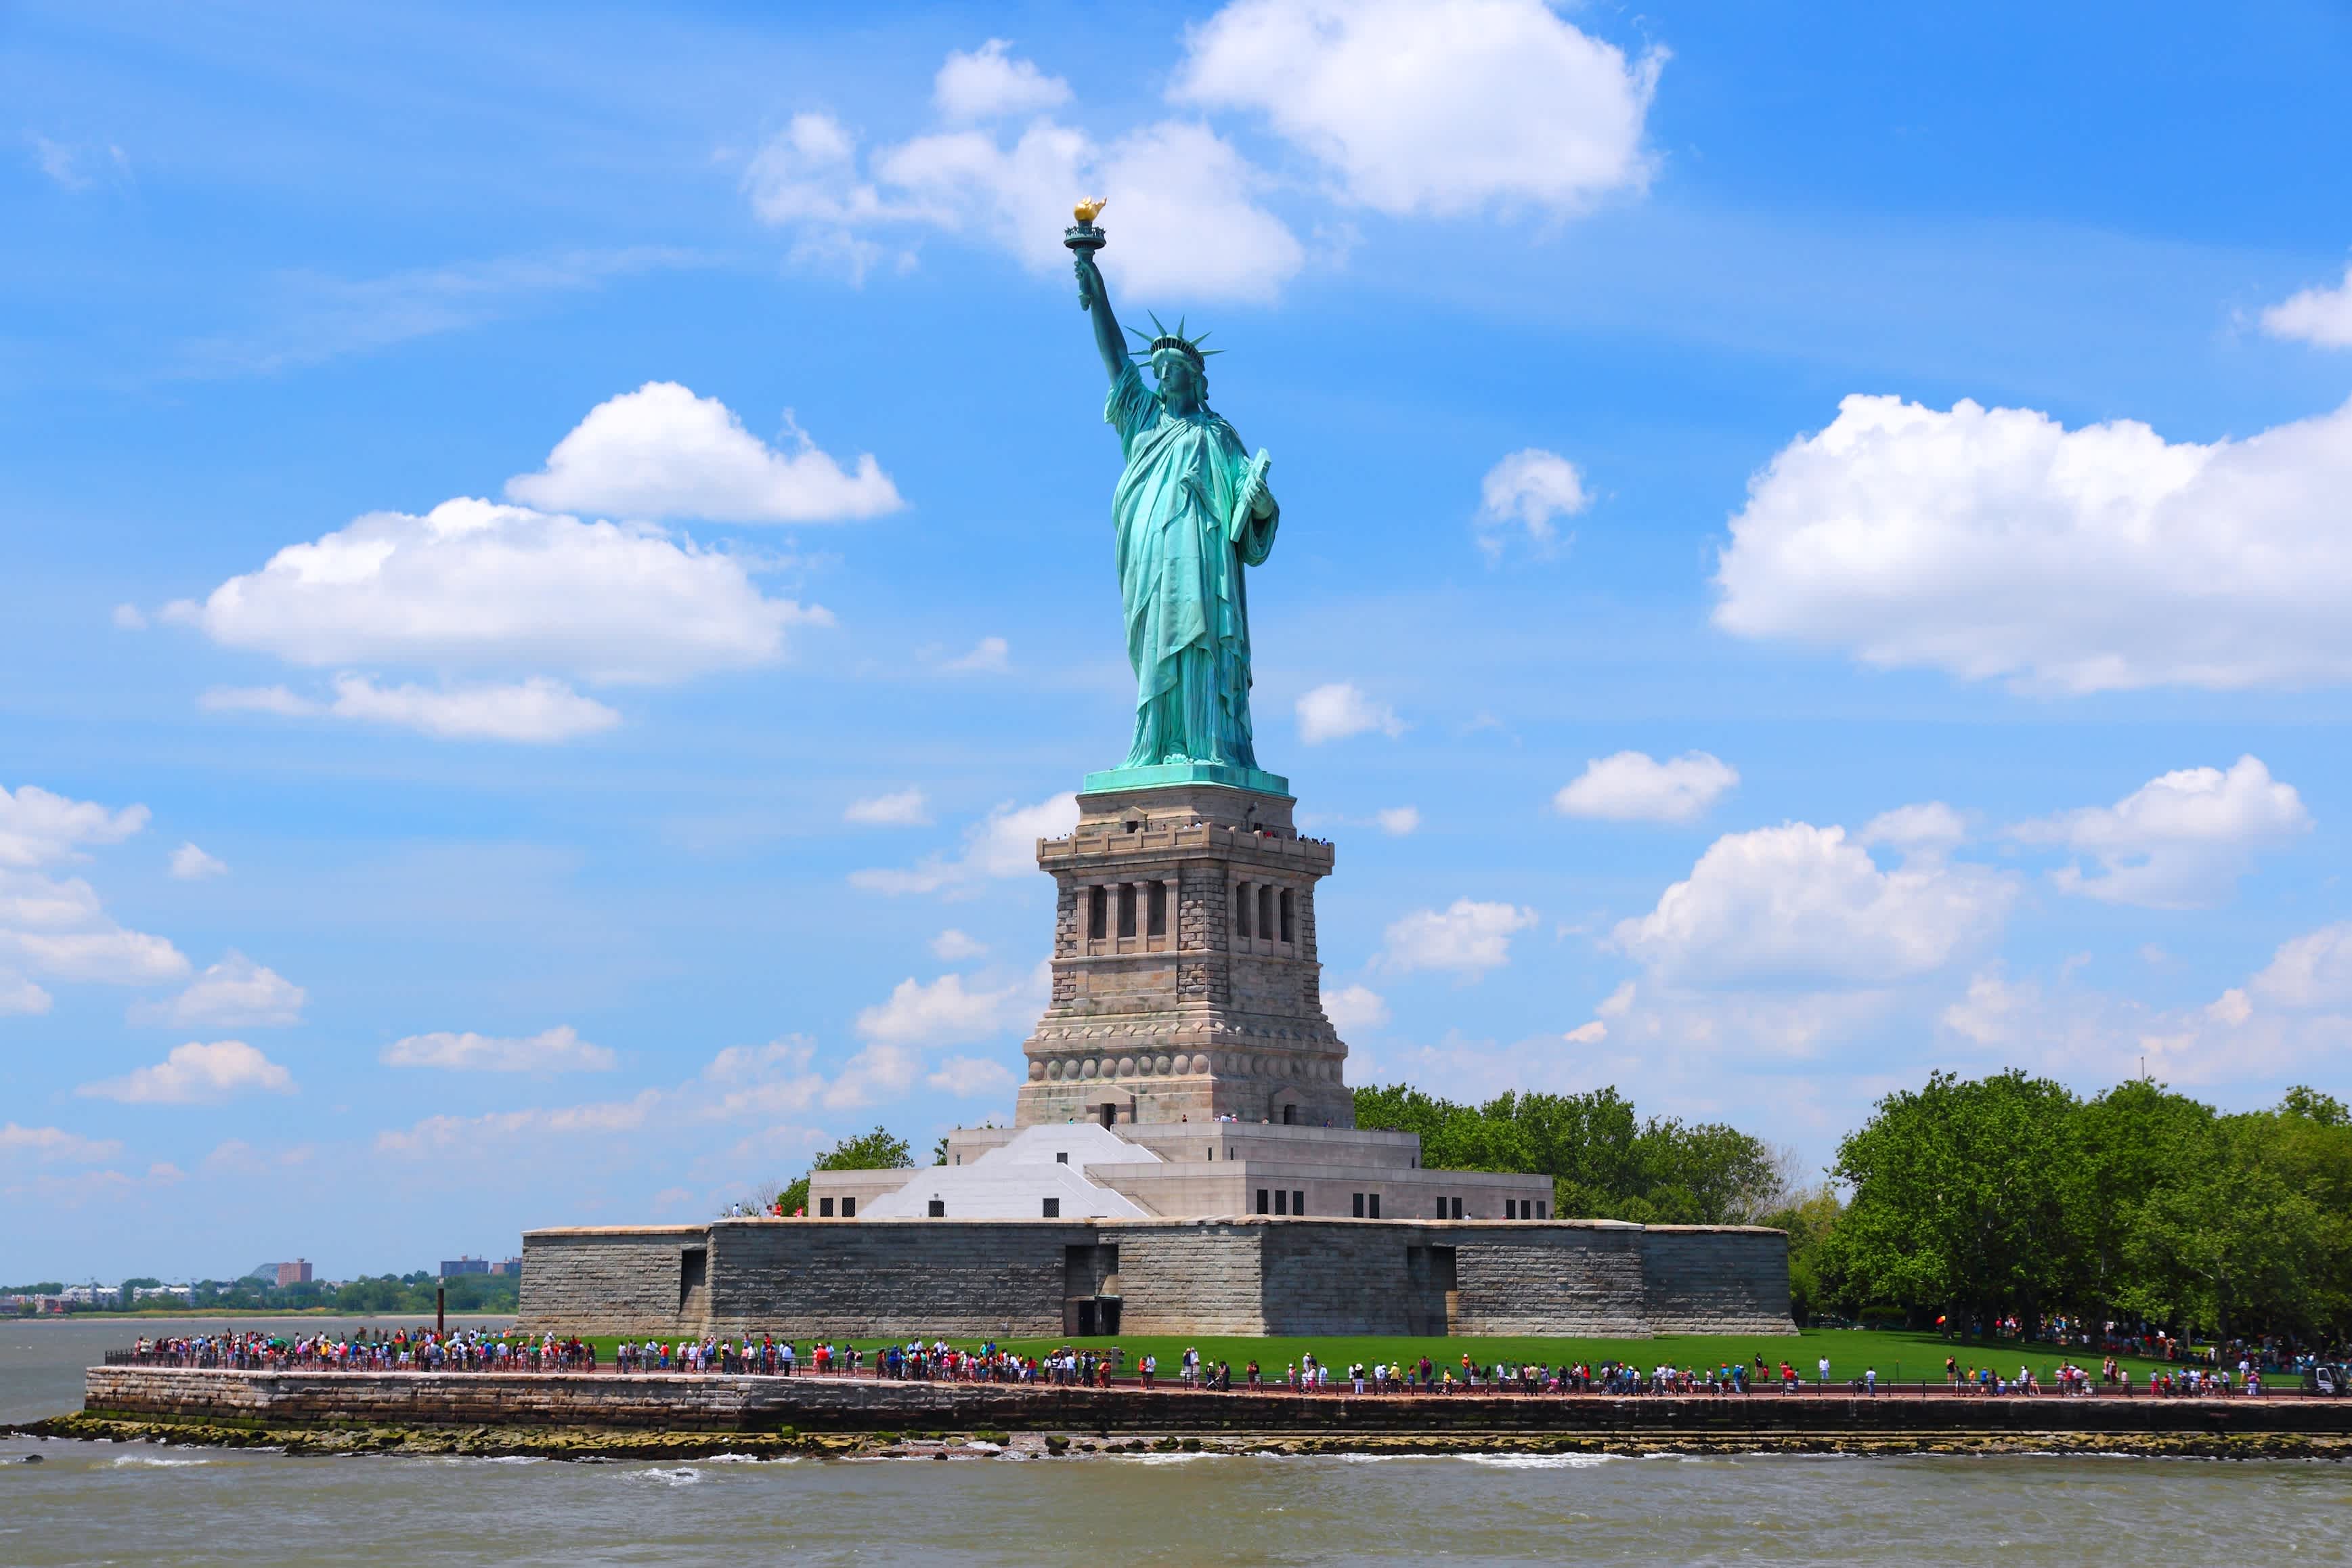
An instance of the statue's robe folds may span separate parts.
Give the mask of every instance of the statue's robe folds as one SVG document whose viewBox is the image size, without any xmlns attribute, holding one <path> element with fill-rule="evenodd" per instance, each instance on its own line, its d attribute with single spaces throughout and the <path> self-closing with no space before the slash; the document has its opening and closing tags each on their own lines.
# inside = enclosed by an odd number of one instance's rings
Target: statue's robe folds
<svg viewBox="0 0 2352 1568">
<path fill-rule="evenodd" d="M 1271 551 L 1279 514 L 1254 518 L 1244 498 L 1252 462 L 1230 424 L 1206 407 L 1188 416 L 1171 414 L 1132 365 L 1126 367 L 1108 396 L 1105 418 L 1118 431 L 1127 464 L 1114 495 L 1117 558 L 1129 656 L 1138 681 L 1136 726 L 1126 767 L 1187 762 L 1256 767 L 1248 703 L 1252 678 L 1244 567 L 1262 564 Z"/>
</svg>

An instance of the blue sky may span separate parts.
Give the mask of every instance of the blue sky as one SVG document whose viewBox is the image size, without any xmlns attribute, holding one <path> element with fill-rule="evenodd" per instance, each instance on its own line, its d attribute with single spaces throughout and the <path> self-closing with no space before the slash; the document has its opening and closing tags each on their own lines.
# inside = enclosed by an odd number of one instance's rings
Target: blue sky
<svg viewBox="0 0 2352 1568">
<path fill-rule="evenodd" d="M 1319 906 L 1326 977 L 1360 1082 L 1405 1079 L 1454 1097 L 1615 1083 L 1652 1112 L 1734 1121 L 1818 1168 L 1874 1097 L 1931 1070 L 2030 1067 L 2090 1090 L 2146 1068 L 2229 1107 L 2264 1104 L 2293 1081 L 2352 1094 L 2352 909 L 2342 883 L 2352 477 L 2351 25 L 2339 6 L 1562 7 L 1239 1 L 1215 5 L 593 9 L 12 6 L 1 26 L 0 263 L 0 1275 L 217 1274 L 300 1253 L 336 1277 L 513 1247 L 522 1226 L 698 1215 L 877 1120 L 919 1141 L 1004 1110 L 1037 995 L 1050 889 L 1026 849 L 1129 725 L 1107 516 L 1118 451 L 1057 232 L 1072 196 L 1100 189 L 1114 301 L 1213 328 L 1213 401 L 1275 464 L 1283 531 L 1252 584 L 1259 752 L 1340 851 Z"/>
</svg>

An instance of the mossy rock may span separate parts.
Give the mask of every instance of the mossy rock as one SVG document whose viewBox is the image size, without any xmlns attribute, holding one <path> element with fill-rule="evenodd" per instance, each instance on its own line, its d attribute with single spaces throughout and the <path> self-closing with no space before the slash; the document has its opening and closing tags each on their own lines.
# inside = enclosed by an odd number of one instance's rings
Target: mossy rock
<svg viewBox="0 0 2352 1568">
<path fill-rule="evenodd" d="M 1049 1453 L 1058 1455 L 1066 1453 L 1071 1446 L 1071 1441 L 1066 1436 L 1057 1435 L 1049 1435 L 1044 1439 L 1045 1445 Z"/>
</svg>

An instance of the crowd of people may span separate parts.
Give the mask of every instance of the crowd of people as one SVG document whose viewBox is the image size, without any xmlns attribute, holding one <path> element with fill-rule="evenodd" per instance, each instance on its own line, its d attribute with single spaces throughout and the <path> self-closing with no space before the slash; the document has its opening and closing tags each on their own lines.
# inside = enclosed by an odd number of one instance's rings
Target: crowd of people
<svg viewBox="0 0 2352 1568">
<path fill-rule="evenodd" d="M 289 1335 L 255 1331 L 140 1339 L 123 1360 L 135 1364 L 255 1370 L 491 1372 L 540 1371 L 593 1371 L 598 1363 L 593 1342 L 576 1337 L 559 1339 L 550 1332 L 536 1340 L 501 1331 L 471 1328 L 446 1331 L 421 1328 L 384 1330 L 365 1328 L 340 1334 Z"/>
<path fill-rule="evenodd" d="M 1622 1361 L 1480 1363 L 1465 1352 L 1454 1365 L 1418 1359 L 1331 1366 L 1308 1351 L 1277 1371 L 1252 1358 L 1238 1370 L 1187 1346 L 1171 1370 L 1174 1385 L 1192 1391 L 1266 1391 L 1391 1395 L 1481 1394 L 1707 1396 L 1831 1390 L 1830 1363 L 1822 1357 L 1809 1381 L 1787 1360 L 1724 1361 L 1713 1366 L 1638 1365 Z M 1115 1381 L 1149 1389 L 1161 1385 L 1158 1358 L 1147 1352 L 1129 1369 L 1122 1349 L 1065 1346 L 1042 1355 L 1007 1350 L 990 1341 L 975 1350 L 918 1338 L 869 1350 L 830 1340 L 812 1341 L 804 1354 L 791 1338 L 745 1335 L 620 1342 L 609 1366 L 619 1373 L 805 1375 L 1110 1388 Z M 596 1372 L 602 1364 L 593 1340 L 471 1327 L 446 1331 L 420 1327 L 299 1335 L 253 1331 L 140 1339 L 131 1352 L 110 1354 L 110 1363 L 257 1371 L 440 1372 Z M 2137 1387 L 2157 1397 L 2260 1396 L 2265 1390 L 2263 1368 L 2249 1356 L 2230 1366 L 2182 1364 L 2158 1371 Z M 2032 1367 L 2021 1365 L 2014 1375 L 1947 1356 L 1942 1371 L 1948 1393 L 1976 1396 L 2038 1395 L 2049 1391 Z M 2136 1394 L 2133 1373 L 2113 1355 L 2095 1373 L 2067 1359 L 2051 1373 L 2050 1389 L 2065 1397 Z M 1870 1395 L 1892 1391 L 1873 1367 L 1840 1384 L 1840 1391 Z"/>
</svg>

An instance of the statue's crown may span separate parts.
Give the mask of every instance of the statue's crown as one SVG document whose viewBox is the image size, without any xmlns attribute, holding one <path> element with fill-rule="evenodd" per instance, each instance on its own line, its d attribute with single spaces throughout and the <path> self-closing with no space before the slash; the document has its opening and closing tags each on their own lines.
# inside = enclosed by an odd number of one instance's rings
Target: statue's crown
<svg viewBox="0 0 2352 1568">
<path fill-rule="evenodd" d="M 1204 369 L 1204 355 L 1223 352 L 1204 350 L 1198 345 L 1209 335 L 1206 331 L 1193 338 L 1184 333 L 1184 320 L 1181 318 L 1177 328 L 1171 331 L 1155 315 L 1150 316 L 1159 334 L 1149 338 L 1142 358 L 1151 360 L 1163 351 L 1181 353 L 1198 369 Z M 1146 336 L 1139 331 L 1129 329 L 1139 340 Z"/>
</svg>

